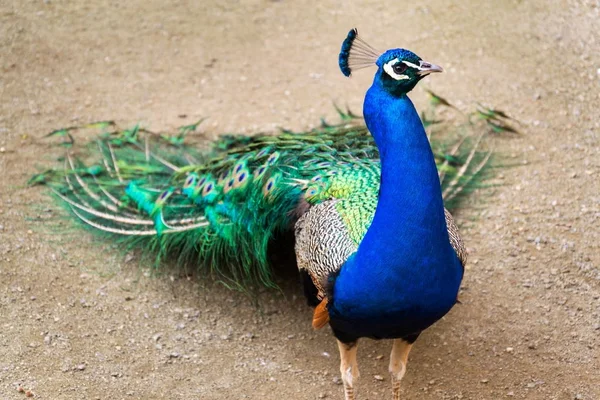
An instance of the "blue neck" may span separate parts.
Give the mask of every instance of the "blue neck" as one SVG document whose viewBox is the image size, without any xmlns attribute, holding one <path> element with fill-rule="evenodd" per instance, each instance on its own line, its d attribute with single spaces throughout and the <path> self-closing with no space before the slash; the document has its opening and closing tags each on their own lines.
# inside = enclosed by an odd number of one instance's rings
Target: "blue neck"
<svg viewBox="0 0 600 400">
<path fill-rule="evenodd" d="M 367 93 L 363 111 L 367 125 L 376 142 L 381 158 L 381 183 L 378 204 L 373 221 L 355 255 L 357 265 L 362 260 L 367 261 L 369 268 L 392 268 L 399 263 L 405 264 L 412 259 L 422 258 L 422 252 L 435 250 L 427 246 L 449 246 L 449 241 L 445 223 L 443 204 L 438 174 L 432 151 L 421 121 L 418 114 L 409 98 L 405 95 L 397 97 L 384 90 L 376 77 L 375 82 Z"/>
</svg>

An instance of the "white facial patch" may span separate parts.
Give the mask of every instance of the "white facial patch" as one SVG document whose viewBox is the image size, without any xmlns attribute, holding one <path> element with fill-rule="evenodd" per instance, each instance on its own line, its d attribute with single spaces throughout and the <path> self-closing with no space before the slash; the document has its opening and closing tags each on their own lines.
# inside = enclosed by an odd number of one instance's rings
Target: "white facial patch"
<svg viewBox="0 0 600 400">
<path fill-rule="evenodd" d="M 398 74 L 394 72 L 393 67 L 400 62 L 399 60 L 395 59 L 390 61 L 383 66 L 385 72 L 391 77 L 396 80 L 404 80 L 409 79 L 411 78 L 407 75 L 402 74 Z"/>
<path fill-rule="evenodd" d="M 402 61 L 404 64 L 411 68 L 417 69 L 418 70 L 422 70 L 421 66 L 416 65 L 408 61 Z"/>
</svg>

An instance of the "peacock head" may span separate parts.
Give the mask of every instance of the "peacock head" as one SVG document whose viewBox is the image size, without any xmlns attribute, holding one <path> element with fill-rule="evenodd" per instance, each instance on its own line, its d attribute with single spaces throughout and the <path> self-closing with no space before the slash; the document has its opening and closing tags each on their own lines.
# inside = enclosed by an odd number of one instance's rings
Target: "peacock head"
<svg viewBox="0 0 600 400">
<path fill-rule="evenodd" d="M 339 65 L 342 72 L 345 76 L 350 76 L 353 70 L 375 65 L 379 68 L 375 78 L 387 91 L 395 95 L 401 96 L 412 90 L 420 80 L 431 73 L 444 71 L 441 67 L 424 61 L 414 53 L 408 50 L 399 48 L 388 50 L 382 54 L 376 50 L 359 37 L 357 29 L 351 29 L 343 43 L 339 57 Z"/>
</svg>

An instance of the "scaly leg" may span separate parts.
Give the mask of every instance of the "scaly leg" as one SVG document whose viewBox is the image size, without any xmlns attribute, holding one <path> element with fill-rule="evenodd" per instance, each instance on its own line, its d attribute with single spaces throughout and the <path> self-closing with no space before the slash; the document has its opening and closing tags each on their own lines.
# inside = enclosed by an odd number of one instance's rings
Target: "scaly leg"
<svg viewBox="0 0 600 400">
<path fill-rule="evenodd" d="M 356 357 L 357 353 L 357 342 L 349 343 L 344 343 L 338 340 L 338 346 L 340 354 L 341 363 L 340 364 L 340 370 L 345 392 L 345 400 L 355 400 L 354 389 L 354 385 L 359 376 L 358 366 Z"/>
<path fill-rule="evenodd" d="M 402 339 L 394 339 L 390 358 L 389 371 L 391 375 L 393 400 L 400 400 L 400 383 L 405 373 L 409 354 L 412 344 Z"/>
</svg>

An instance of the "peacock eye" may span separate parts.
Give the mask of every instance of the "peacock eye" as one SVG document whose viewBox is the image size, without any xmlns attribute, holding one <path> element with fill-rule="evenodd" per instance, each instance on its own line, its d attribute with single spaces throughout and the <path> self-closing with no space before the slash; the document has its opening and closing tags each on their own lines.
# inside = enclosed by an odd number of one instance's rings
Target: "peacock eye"
<svg viewBox="0 0 600 400">
<path fill-rule="evenodd" d="M 399 75 L 404 73 L 408 67 L 407 65 L 402 62 L 400 62 L 392 66 L 393 72 Z"/>
</svg>

